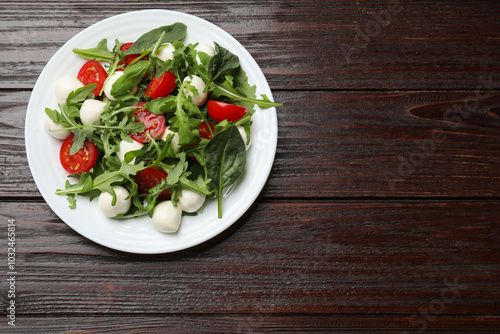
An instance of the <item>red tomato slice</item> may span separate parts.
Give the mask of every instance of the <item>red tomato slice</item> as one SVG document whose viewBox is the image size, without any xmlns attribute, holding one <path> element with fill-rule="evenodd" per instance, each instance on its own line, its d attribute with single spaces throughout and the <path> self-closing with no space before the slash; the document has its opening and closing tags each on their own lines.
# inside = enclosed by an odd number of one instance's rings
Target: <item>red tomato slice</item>
<svg viewBox="0 0 500 334">
<path fill-rule="evenodd" d="M 214 127 L 211 123 L 205 122 L 203 122 L 199 124 L 199 136 L 202 138 L 210 140 L 213 136 L 214 131 Z"/>
<path fill-rule="evenodd" d="M 158 78 L 153 78 L 149 83 L 147 87 L 144 95 L 155 99 L 159 97 L 165 97 L 171 94 L 174 90 L 176 86 L 176 77 L 171 71 L 166 71 L 163 75 Z"/>
<path fill-rule="evenodd" d="M 208 114 L 215 122 L 219 123 L 226 119 L 231 122 L 235 122 L 242 118 L 246 114 L 248 110 L 245 108 L 231 104 L 218 101 L 209 100 L 207 103 Z"/>
<path fill-rule="evenodd" d="M 92 60 L 90 60 L 83 65 L 79 71 L 77 76 L 78 80 L 82 82 L 85 86 L 86 85 L 97 83 L 97 87 L 93 91 L 94 96 L 98 97 L 101 90 L 107 77 L 107 73 L 103 66 L 99 62 Z"/>
<path fill-rule="evenodd" d="M 97 160 L 98 155 L 98 151 L 94 143 L 84 140 L 84 147 L 79 150 L 76 154 L 70 156 L 70 150 L 73 144 L 74 135 L 72 134 L 66 138 L 61 147 L 60 152 L 60 160 L 63 167 L 66 171 L 72 174 L 86 172 L 90 170 L 95 164 Z"/>
<path fill-rule="evenodd" d="M 138 186 L 138 194 L 145 194 L 149 193 L 149 190 L 155 186 L 161 183 L 161 180 L 167 178 L 167 174 L 164 170 L 159 167 L 150 167 L 145 169 L 138 172 L 134 178 L 134 179 Z M 157 199 L 161 201 L 170 199 L 171 193 L 167 190 L 163 190 L 160 194 Z"/>
<path fill-rule="evenodd" d="M 143 108 L 146 102 L 142 102 L 134 105 L 135 109 L 134 114 L 137 118 L 137 121 L 141 122 L 145 124 L 145 131 L 141 133 L 131 134 L 131 138 L 141 143 L 145 143 L 149 141 L 148 132 L 154 139 L 162 135 L 165 129 L 165 120 L 164 115 L 160 114 L 155 114 Z"/>
</svg>

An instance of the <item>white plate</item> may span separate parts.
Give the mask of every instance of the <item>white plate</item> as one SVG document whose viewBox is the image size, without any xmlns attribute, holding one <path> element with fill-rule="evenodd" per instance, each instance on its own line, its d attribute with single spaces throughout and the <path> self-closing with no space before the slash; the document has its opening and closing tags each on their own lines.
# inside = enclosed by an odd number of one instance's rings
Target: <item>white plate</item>
<svg viewBox="0 0 500 334">
<path fill-rule="evenodd" d="M 257 86 L 257 97 L 264 93 L 272 100 L 270 88 L 259 66 L 245 48 L 232 36 L 220 28 L 202 19 L 185 13 L 163 10 L 144 10 L 117 15 L 99 22 L 82 31 L 72 38 L 57 51 L 44 68 L 34 87 L 28 106 L 25 127 L 25 137 L 28 162 L 34 179 L 42 196 L 54 212 L 69 226 L 83 236 L 97 243 L 110 248 L 127 252 L 148 254 L 172 252 L 188 248 L 208 240 L 225 230 L 240 218 L 257 198 L 269 175 L 275 156 L 277 141 L 277 120 L 275 108 L 261 109 L 257 108 L 252 118 L 252 145 L 248 152 L 246 171 L 235 189 L 223 199 L 223 219 L 217 219 L 217 200 L 209 200 L 202 215 L 183 217 L 179 231 L 174 234 L 166 234 L 156 231 L 147 217 L 124 220 L 108 219 L 99 210 L 96 199 L 91 202 L 86 197 L 77 197 L 77 209 L 71 210 L 65 196 L 55 195 L 55 189 L 63 188 L 68 175 L 60 165 L 59 158 L 60 141 L 51 137 L 43 127 L 44 108 L 57 108 L 54 88 L 56 81 L 64 75 L 76 75 L 85 60 L 72 53 L 72 48 L 92 48 L 102 39 L 107 38 L 110 49 L 117 38 L 120 42 L 134 42 L 141 34 L 160 26 L 181 22 L 187 25 L 186 43 L 204 42 L 211 43 L 215 41 L 238 56 L 251 84 Z"/>
</svg>

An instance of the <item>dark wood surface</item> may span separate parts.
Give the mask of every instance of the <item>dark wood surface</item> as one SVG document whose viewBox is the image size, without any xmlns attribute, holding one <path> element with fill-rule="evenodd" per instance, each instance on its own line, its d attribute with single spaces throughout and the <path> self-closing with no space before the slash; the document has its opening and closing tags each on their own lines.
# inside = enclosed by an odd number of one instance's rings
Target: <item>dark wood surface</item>
<svg viewBox="0 0 500 334">
<path fill-rule="evenodd" d="M 500 332 L 500 6 L 494 1 L 209 1 L 200 2 L 134 1 L 64 1 L 59 2 L 29 1 L 0 2 L 0 210 L 3 265 L 0 269 L 1 333 L 163 333 L 232 332 L 453 333 Z M 53 213 L 39 193 L 28 169 L 24 143 L 25 112 L 33 86 L 46 62 L 70 37 L 97 21 L 124 12 L 152 8 L 178 10 L 207 19 L 236 37 L 256 59 L 272 88 L 274 99 L 285 105 L 278 109 L 279 140 L 274 165 L 267 183 L 256 202 L 240 220 L 217 237 L 191 249 L 171 254 L 137 255 L 115 251 L 89 241 L 72 230 Z M 16 327 L 8 326 L 7 220 L 16 219 Z"/>
</svg>

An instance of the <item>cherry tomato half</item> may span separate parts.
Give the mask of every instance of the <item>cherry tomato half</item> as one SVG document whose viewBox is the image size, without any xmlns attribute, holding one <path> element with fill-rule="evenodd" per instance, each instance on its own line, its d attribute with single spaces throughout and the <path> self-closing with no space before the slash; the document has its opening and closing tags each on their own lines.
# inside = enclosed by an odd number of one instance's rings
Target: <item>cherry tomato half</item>
<svg viewBox="0 0 500 334">
<path fill-rule="evenodd" d="M 78 80 L 82 82 L 85 86 L 86 85 L 97 83 L 97 87 L 93 91 L 94 96 L 97 97 L 101 91 L 102 88 L 107 77 L 107 73 L 103 66 L 99 62 L 92 60 L 85 63 L 81 68 L 77 76 Z"/>
<path fill-rule="evenodd" d="M 137 121 L 141 122 L 145 124 L 145 131 L 141 133 L 131 134 L 131 138 L 141 143 L 145 143 L 149 141 L 148 132 L 154 139 L 162 135 L 165 129 L 165 120 L 164 115 L 160 114 L 155 114 L 143 108 L 146 102 L 141 102 L 134 105 L 134 114 L 137 118 Z"/>
<path fill-rule="evenodd" d="M 176 77 L 171 71 L 167 71 L 158 78 L 153 78 L 149 83 L 147 87 L 144 95 L 155 99 L 159 97 L 165 97 L 171 94 L 174 90 L 176 86 Z"/>
<path fill-rule="evenodd" d="M 226 119 L 231 122 L 235 122 L 242 118 L 246 114 L 248 110 L 245 108 L 231 104 L 218 101 L 209 100 L 207 103 L 208 114 L 215 122 L 219 123 Z"/>
<path fill-rule="evenodd" d="M 199 136 L 202 138 L 210 140 L 213 136 L 214 130 L 214 126 L 210 123 L 203 121 L 205 122 L 200 123 L 198 128 L 199 130 Z"/>
<path fill-rule="evenodd" d="M 134 178 L 134 179 L 138 186 L 138 194 L 147 194 L 151 188 L 161 183 L 161 180 L 167 178 L 167 174 L 164 170 L 159 167 L 150 167 L 145 169 L 138 172 Z M 167 190 L 163 190 L 157 198 L 157 199 L 161 201 L 170 199 L 171 193 Z"/>
<path fill-rule="evenodd" d="M 76 154 L 70 156 L 70 150 L 73 144 L 74 135 L 72 134 L 66 138 L 61 147 L 60 152 L 60 160 L 62 165 L 65 170 L 71 174 L 80 174 L 89 171 L 95 164 L 97 160 L 98 155 L 98 151 L 94 143 L 84 140 L 84 147 L 79 150 Z"/>
</svg>

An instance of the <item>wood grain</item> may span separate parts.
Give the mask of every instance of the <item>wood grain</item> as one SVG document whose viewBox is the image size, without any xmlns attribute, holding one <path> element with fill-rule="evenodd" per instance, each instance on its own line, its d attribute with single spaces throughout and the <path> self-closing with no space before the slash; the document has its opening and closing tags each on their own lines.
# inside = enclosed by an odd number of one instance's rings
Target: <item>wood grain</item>
<svg viewBox="0 0 500 334">
<path fill-rule="evenodd" d="M 500 94 L 483 90 L 480 96 L 485 98 L 472 100 L 477 95 L 473 92 L 393 92 L 276 92 L 274 98 L 285 105 L 278 109 L 278 146 L 273 169 L 262 196 L 286 198 L 361 197 L 499 197 L 500 177 L 497 169 L 500 164 L 500 119 L 497 111 L 500 104 Z M 4 108 L 0 112 L 0 161 L 2 168 L 0 175 L 0 197 L 40 197 L 33 181 L 26 160 L 24 141 L 24 120 L 29 92 L 0 92 L 0 102 Z M 253 138 L 253 150 L 267 144 L 265 137 Z"/>
<path fill-rule="evenodd" d="M 440 0 L 431 3 L 408 1 L 314 1 L 222 1 L 206 3 L 191 1 L 179 3 L 171 1 L 122 1 L 118 7 L 114 1 L 58 2 L 34 1 L 4 3 L 0 10 L 0 88 L 31 88 L 46 62 L 68 40 L 81 30 L 96 22 L 119 13 L 147 8 L 176 10 L 199 16 L 221 27 L 238 39 L 254 57 L 263 70 L 273 89 L 297 90 L 340 89 L 373 89 L 377 90 L 412 89 L 474 89 L 478 78 L 486 72 L 492 74 L 496 81 L 500 80 L 500 62 L 497 56 L 500 51 L 500 8 L 495 2 L 479 1 L 454 1 L 453 10 L 449 10 L 449 1 Z"/>
<path fill-rule="evenodd" d="M 372 317 L 352 316 L 348 317 L 334 316 L 310 316 L 306 317 L 286 316 L 274 316 L 257 312 L 249 315 L 232 315 L 202 316 L 194 318 L 189 318 L 184 315 L 177 316 L 168 314 L 156 317 L 150 316 L 145 317 L 123 316 L 114 317 L 108 316 L 90 317 L 20 317 L 17 327 L 25 333 L 64 333 L 69 334 L 104 333 L 118 333 L 122 334 L 141 333 L 203 333 L 208 332 L 215 333 L 298 333 L 313 333 L 328 332 L 357 333 L 367 330 L 371 333 L 405 333 L 404 331 L 415 332 L 424 328 L 426 333 L 440 333 L 444 330 L 452 330 L 456 333 L 478 333 L 478 331 L 492 333 L 497 330 L 498 317 L 434 317 L 425 323 L 416 321 L 413 317 Z"/>
<path fill-rule="evenodd" d="M 232 314 L 236 313 L 291 314 L 405 314 L 437 312 L 441 315 L 480 315 L 499 316 L 500 267 L 498 261 L 500 228 L 498 221 L 500 211 L 498 202 L 357 202 L 340 203 L 260 203 L 253 206 L 245 216 L 223 235 L 199 247 L 178 253 L 140 256 L 114 251 L 97 245 L 74 232 L 58 220 L 44 203 L 1 203 L 1 221 L 15 218 L 18 234 L 17 252 L 18 290 L 16 300 L 18 314 L 74 315 L 83 314 Z"/>
<path fill-rule="evenodd" d="M 0 226 L 6 229 L 7 220 L 16 218 L 16 328 L 7 327 L 8 284 L 5 269 L 0 275 L 1 332 L 44 333 L 257 333 L 337 332 L 348 333 L 499 333 L 500 323 L 500 176 L 500 7 L 495 1 L 349 1 L 345 0 L 237 1 L 77 1 L 23 0 L 0 3 Z M 253 56 L 269 81 L 275 100 L 285 104 L 278 111 L 279 138 L 275 162 L 264 190 L 248 212 L 225 232 L 199 246 L 172 254 L 140 255 L 117 252 L 89 241 L 65 225 L 40 197 L 27 165 L 24 140 L 26 108 L 32 88 L 46 63 L 67 40 L 94 23 L 117 14 L 142 9 L 168 9 L 189 13 L 210 21 L 233 35 Z M 253 150 L 266 143 L 266 138 L 253 138 Z M 5 242 L 0 254 L 7 258 Z"/>
</svg>

